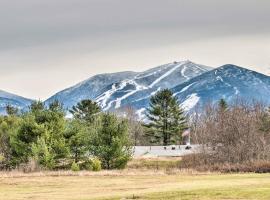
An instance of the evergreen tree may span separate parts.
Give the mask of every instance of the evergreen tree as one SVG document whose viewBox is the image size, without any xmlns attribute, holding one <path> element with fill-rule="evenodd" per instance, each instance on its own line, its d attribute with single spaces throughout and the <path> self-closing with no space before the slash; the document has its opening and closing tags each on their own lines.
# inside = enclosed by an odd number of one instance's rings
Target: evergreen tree
<svg viewBox="0 0 270 200">
<path fill-rule="evenodd" d="M 223 112 L 227 110 L 228 106 L 227 102 L 222 98 L 223 99 L 220 99 L 218 104 L 219 108 L 220 111 Z"/>
<path fill-rule="evenodd" d="M 20 122 L 20 118 L 16 116 L 12 115 L 8 116 L 0 116 L 0 169 L 10 169 L 12 166 L 12 158 L 13 160 L 12 154 L 12 150 L 11 143 L 12 137 L 17 131 L 19 127 Z"/>
<path fill-rule="evenodd" d="M 23 116 L 22 121 L 18 130 L 14 136 L 13 137 L 11 142 L 13 161 L 13 165 L 15 166 L 22 163 L 27 163 L 33 155 L 32 149 L 32 145 L 36 143 L 40 137 L 44 137 L 46 133 L 46 128 L 45 130 L 44 126 L 40 126 L 35 120 L 34 116 L 29 114 L 27 114 Z"/>
<path fill-rule="evenodd" d="M 37 112 L 42 111 L 46 108 L 45 107 L 43 102 L 39 100 L 40 101 L 36 101 L 32 102 L 32 103 L 29 107 L 30 111 L 33 112 Z"/>
<path fill-rule="evenodd" d="M 17 132 L 14 136 L 12 142 L 13 151 L 15 160 L 14 159 L 14 164 L 27 163 L 33 156 L 39 164 L 43 167 L 49 169 L 54 168 L 60 158 L 65 158 L 68 152 L 68 149 L 65 142 L 64 134 L 66 123 L 65 117 L 65 113 L 62 108 L 60 102 L 54 102 L 50 104 L 48 109 L 44 106 L 43 102 L 39 101 L 33 103 L 30 107 L 30 111 L 22 116 L 22 121 L 20 127 Z"/>
<path fill-rule="evenodd" d="M 115 115 L 107 113 L 101 115 L 99 120 L 98 120 L 96 125 L 95 132 L 91 137 L 90 144 L 90 154 L 98 158 L 102 163 L 103 168 L 107 169 L 124 168 L 131 157 L 132 151 L 129 140 L 127 122 L 123 120 L 118 119 Z"/>
<path fill-rule="evenodd" d="M 56 162 L 55 155 L 53 151 L 52 152 L 50 148 L 48 145 L 45 140 L 45 137 L 39 137 L 36 142 L 32 144 L 31 149 L 33 157 L 38 163 L 41 166 L 46 169 L 54 169 Z"/>
<path fill-rule="evenodd" d="M 71 107 L 73 108 L 69 111 L 73 114 L 74 118 L 81 120 L 88 121 L 86 122 L 92 123 L 94 120 L 97 113 L 101 112 L 101 109 L 96 102 L 92 101 L 93 100 L 85 99 L 87 100 L 83 100 L 80 102 L 76 104 L 78 105 Z"/>
<path fill-rule="evenodd" d="M 49 110 L 53 112 L 62 112 L 63 114 L 64 111 L 62 103 L 58 100 L 55 100 L 49 104 Z"/>
<path fill-rule="evenodd" d="M 147 134 L 146 134 L 152 143 L 158 143 L 162 142 L 162 144 L 166 146 L 166 145 L 175 144 L 181 140 L 181 135 L 183 130 L 187 128 L 186 120 L 184 115 L 184 111 L 180 107 L 177 98 L 173 96 L 173 93 L 169 89 L 165 89 L 158 92 L 150 98 L 150 106 L 147 110 L 147 116 L 150 124 L 145 125 L 147 128 Z"/>
<path fill-rule="evenodd" d="M 36 152 L 35 157 L 41 165 L 46 168 L 53 168 L 57 163 L 60 158 L 65 158 L 68 153 L 68 148 L 66 144 L 64 135 L 66 126 L 65 113 L 60 102 L 57 100 L 49 104 L 48 108 L 42 107 L 40 105 L 39 109 L 35 109 L 31 114 L 35 115 L 35 120 L 38 124 L 46 129 L 46 134 L 42 135 L 37 142 L 33 147 L 33 151 Z"/>
<path fill-rule="evenodd" d="M 9 115 L 18 115 L 19 110 L 17 109 L 19 108 L 14 107 L 9 104 L 6 106 L 6 113 Z"/>
<path fill-rule="evenodd" d="M 87 150 L 88 150 L 88 140 L 89 142 L 88 133 L 88 127 L 83 123 L 80 120 L 74 119 L 68 123 L 66 133 L 65 131 L 65 136 L 67 143 L 68 144 L 71 156 L 75 162 L 76 163 L 77 163 L 85 158 Z"/>
</svg>

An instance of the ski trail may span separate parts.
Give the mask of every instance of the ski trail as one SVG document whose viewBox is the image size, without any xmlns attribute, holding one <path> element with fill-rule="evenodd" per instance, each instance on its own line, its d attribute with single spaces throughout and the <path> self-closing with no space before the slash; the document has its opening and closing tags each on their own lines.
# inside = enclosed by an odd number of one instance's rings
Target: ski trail
<svg viewBox="0 0 270 200">
<path fill-rule="evenodd" d="M 152 82 L 150 86 L 149 84 L 149 88 L 151 88 L 163 79 L 170 75 L 172 73 L 178 68 L 184 64 L 182 63 L 186 63 L 184 62 L 180 63 L 179 65 L 177 65 L 168 71 L 158 78 L 153 82 Z"/>
<path fill-rule="evenodd" d="M 189 79 L 189 77 L 185 75 L 185 71 L 187 67 L 185 66 L 187 65 L 184 65 L 181 71 L 182 76 L 186 78 L 188 81 Z"/>
</svg>

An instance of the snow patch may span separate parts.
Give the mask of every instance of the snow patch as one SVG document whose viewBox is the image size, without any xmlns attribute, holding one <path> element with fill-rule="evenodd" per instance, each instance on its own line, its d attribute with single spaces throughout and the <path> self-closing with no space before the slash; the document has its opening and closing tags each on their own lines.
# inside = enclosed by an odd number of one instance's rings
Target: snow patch
<svg viewBox="0 0 270 200">
<path fill-rule="evenodd" d="M 151 88 L 163 79 L 170 75 L 172 73 L 178 68 L 187 62 L 181 62 L 181 63 L 175 66 L 171 69 L 158 78 L 153 82 L 152 82 L 150 86 L 149 84 L 149 88 Z"/>
<path fill-rule="evenodd" d="M 238 95 L 240 92 L 237 87 L 233 87 L 235 91 L 235 95 Z"/>
<path fill-rule="evenodd" d="M 149 96 L 153 96 L 154 95 L 159 91 L 161 90 L 161 87 L 158 87 L 158 89 L 152 92 L 151 93 Z"/>
<path fill-rule="evenodd" d="M 150 76 L 155 75 L 157 73 L 162 71 L 162 69 L 160 69 L 158 70 L 153 72 L 145 75 L 142 75 L 140 74 L 135 77 L 135 79 L 139 79 L 146 78 Z M 165 67 L 165 69 L 166 69 L 166 68 Z"/>
<path fill-rule="evenodd" d="M 194 84 L 195 84 L 195 82 L 183 88 L 180 92 L 181 93 L 185 91 Z"/>
<path fill-rule="evenodd" d="M 144 113 L 146 110 L 145 108 L 142 108 L 138 110 L 137 109 L 136 114 L 137 114 L 139 119 L 142 120 L 146 117 Z"/>
<path fill-rule="evenodd" d="M 183 88 L 182 89 L 182 90 L 178 92 L 173 94 L 173 96 L 175 96 L 185 91 L 194 84 L 196 84 L 194 83 L 196 82 L 192 83 L 187 86 Z"/>
<path fill-rule="evenodd" d="M 187 65 L 184 65 L 181 71 L 181 75 L 187 79 L 188 81 L 189 79 L 189 77 L 185 75 L 185 71 L 187 67 L 185 66 Z"/>
<path fill-rule="evenodd" d="M 126 83 L 130 84 L 135 85 L 135 90 L 133 90 L 119 98 L 118 97 L 115 101 L 116 103 L 115 108 L 117 108 L 115 109 L 120 108 L 121 104 L 121 101 L 132 95 L 141 90 L 147 89 L 145 88 L 147 87 L 137 84 L 134 80 L 130 80 Z"/>
<path fill-rule="evenodd" d="M 114 84 L 111 90 L 107 91 L 95 100 L 98 102 L 100 102 L 101 107 L 105 110 L 106 110 L 110 109 L 113 103 L 115 103 L 115 109 L 120 108 L 122 100 L 123 100 L 137 92 L 141 90 L 147 89 L 147 87 L 140 85 L 133 80 L 123 80 L 117 88 Z M 126 94 L 121 97 L 116 99 L 116 100 L 111 101 L 107 104 L 108 101 L 111 96 L 116 92 L 125 88 L 128 84 L 133 85 L 135 86 L 135 90 L 132 90 Z"/>
<path fill-rule="evenodd" d="M 199 102 L 200 98 L 201 97 L 198 97 L 196 93 L 192 93 L 194 94 L 189 95 L 186 100 L 182 103 L 181 102 L 180 107 L 182 107 L 185 111 L 189 111 L 191 109 Z"/>
<path fill-rule="evenodd" d="M 208 71 L 208 70 L 203 68 L 196 64 L 196 66 L 194 66 L 203 71 Z"/>
<path fill-rule="evenodd" d="M 72 119 L 73 117 L 73 115 L 72 114 L 68 112 L 65 117 L 67 119 Z"/>
<path fill-rule="evenodd" d="M 216 80 L 220 80 L 220 81 L 224 82 L 222 78 L 223 77 L 218 76 L 217 75 Z"/>
<path fill-rule="evenodd" d="M 96 98 L 96 102 L 103 108 L 105 107 L 108 100 L 115 91 L 117 90 L 116 85 L 117 84 L 113 84 L 110 90 L 109 90 L 105 92 L 101 95 Z"/>
</svg>

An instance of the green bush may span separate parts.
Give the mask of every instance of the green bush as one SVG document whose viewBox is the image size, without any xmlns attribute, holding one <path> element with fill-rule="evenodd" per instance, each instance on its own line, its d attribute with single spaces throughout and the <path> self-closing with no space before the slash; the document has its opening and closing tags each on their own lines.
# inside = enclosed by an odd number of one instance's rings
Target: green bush
<svg viewBox="0 0 270 200">
<path fill-rule="evenodd" d="M 90 160 L 86 161 L 80 165 L 80 168 L 85 170 L 92 171 L 92 165 Z"/>
<path fill-rule="evenodd" d="M 132 149 L 128 132 L 128 125 L 126 120 L 121 119 L 117 118 L 117 116 L 113 114 L 107 113 L 103 113 L 97 120 L 97 131 L 94 131 L 89 141 L 89 153 L 93 156 L 98 158 L 101 162 L 103 169 L 117 169 L 126 167 L 127 162 L 132 156 Z"/>
<path fill-rule="evenodd" d="M 4 156 L 0 154 L 0 162 L 2 162 L 6 159 L 5 158 Z"/>
<path fill-rule="evenodd" d="M 92 171 L 100 171 L 101 169 L 101 161 L 97 158 L 93 158 L 92 160 L 91 158 L 91 163 Z"/>
<path fill-rule="evenodd" d="M 80 171 L 80 168 L 78 164 L 74 161 L 71 166 L 71 170 L 75 172 L 78 171 Z"/>
</svg>

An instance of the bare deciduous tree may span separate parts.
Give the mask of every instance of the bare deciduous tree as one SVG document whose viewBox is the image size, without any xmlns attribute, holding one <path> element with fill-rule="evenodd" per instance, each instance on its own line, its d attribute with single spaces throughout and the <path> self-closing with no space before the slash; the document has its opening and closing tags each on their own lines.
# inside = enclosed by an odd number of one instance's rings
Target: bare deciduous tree
<svg viewBox="0 0 270 200">
<path fill-rule="evenodd" d="M 251 162 L 261 160 L 270 160 L 270 114 L 264 105 L 253 102 L 252 104 L 239 100 L 235 102 L 225 110 L 221 109 L 215 105 L 209 104 L 205 106 L 204 111 L 196 121 L 194 121 L 193 127 L 197 127 L 192 132 L 198 136 L 198 142 L 203 145 L 203 156 L 205 163 L 238 163 Z"/>
</svg>

